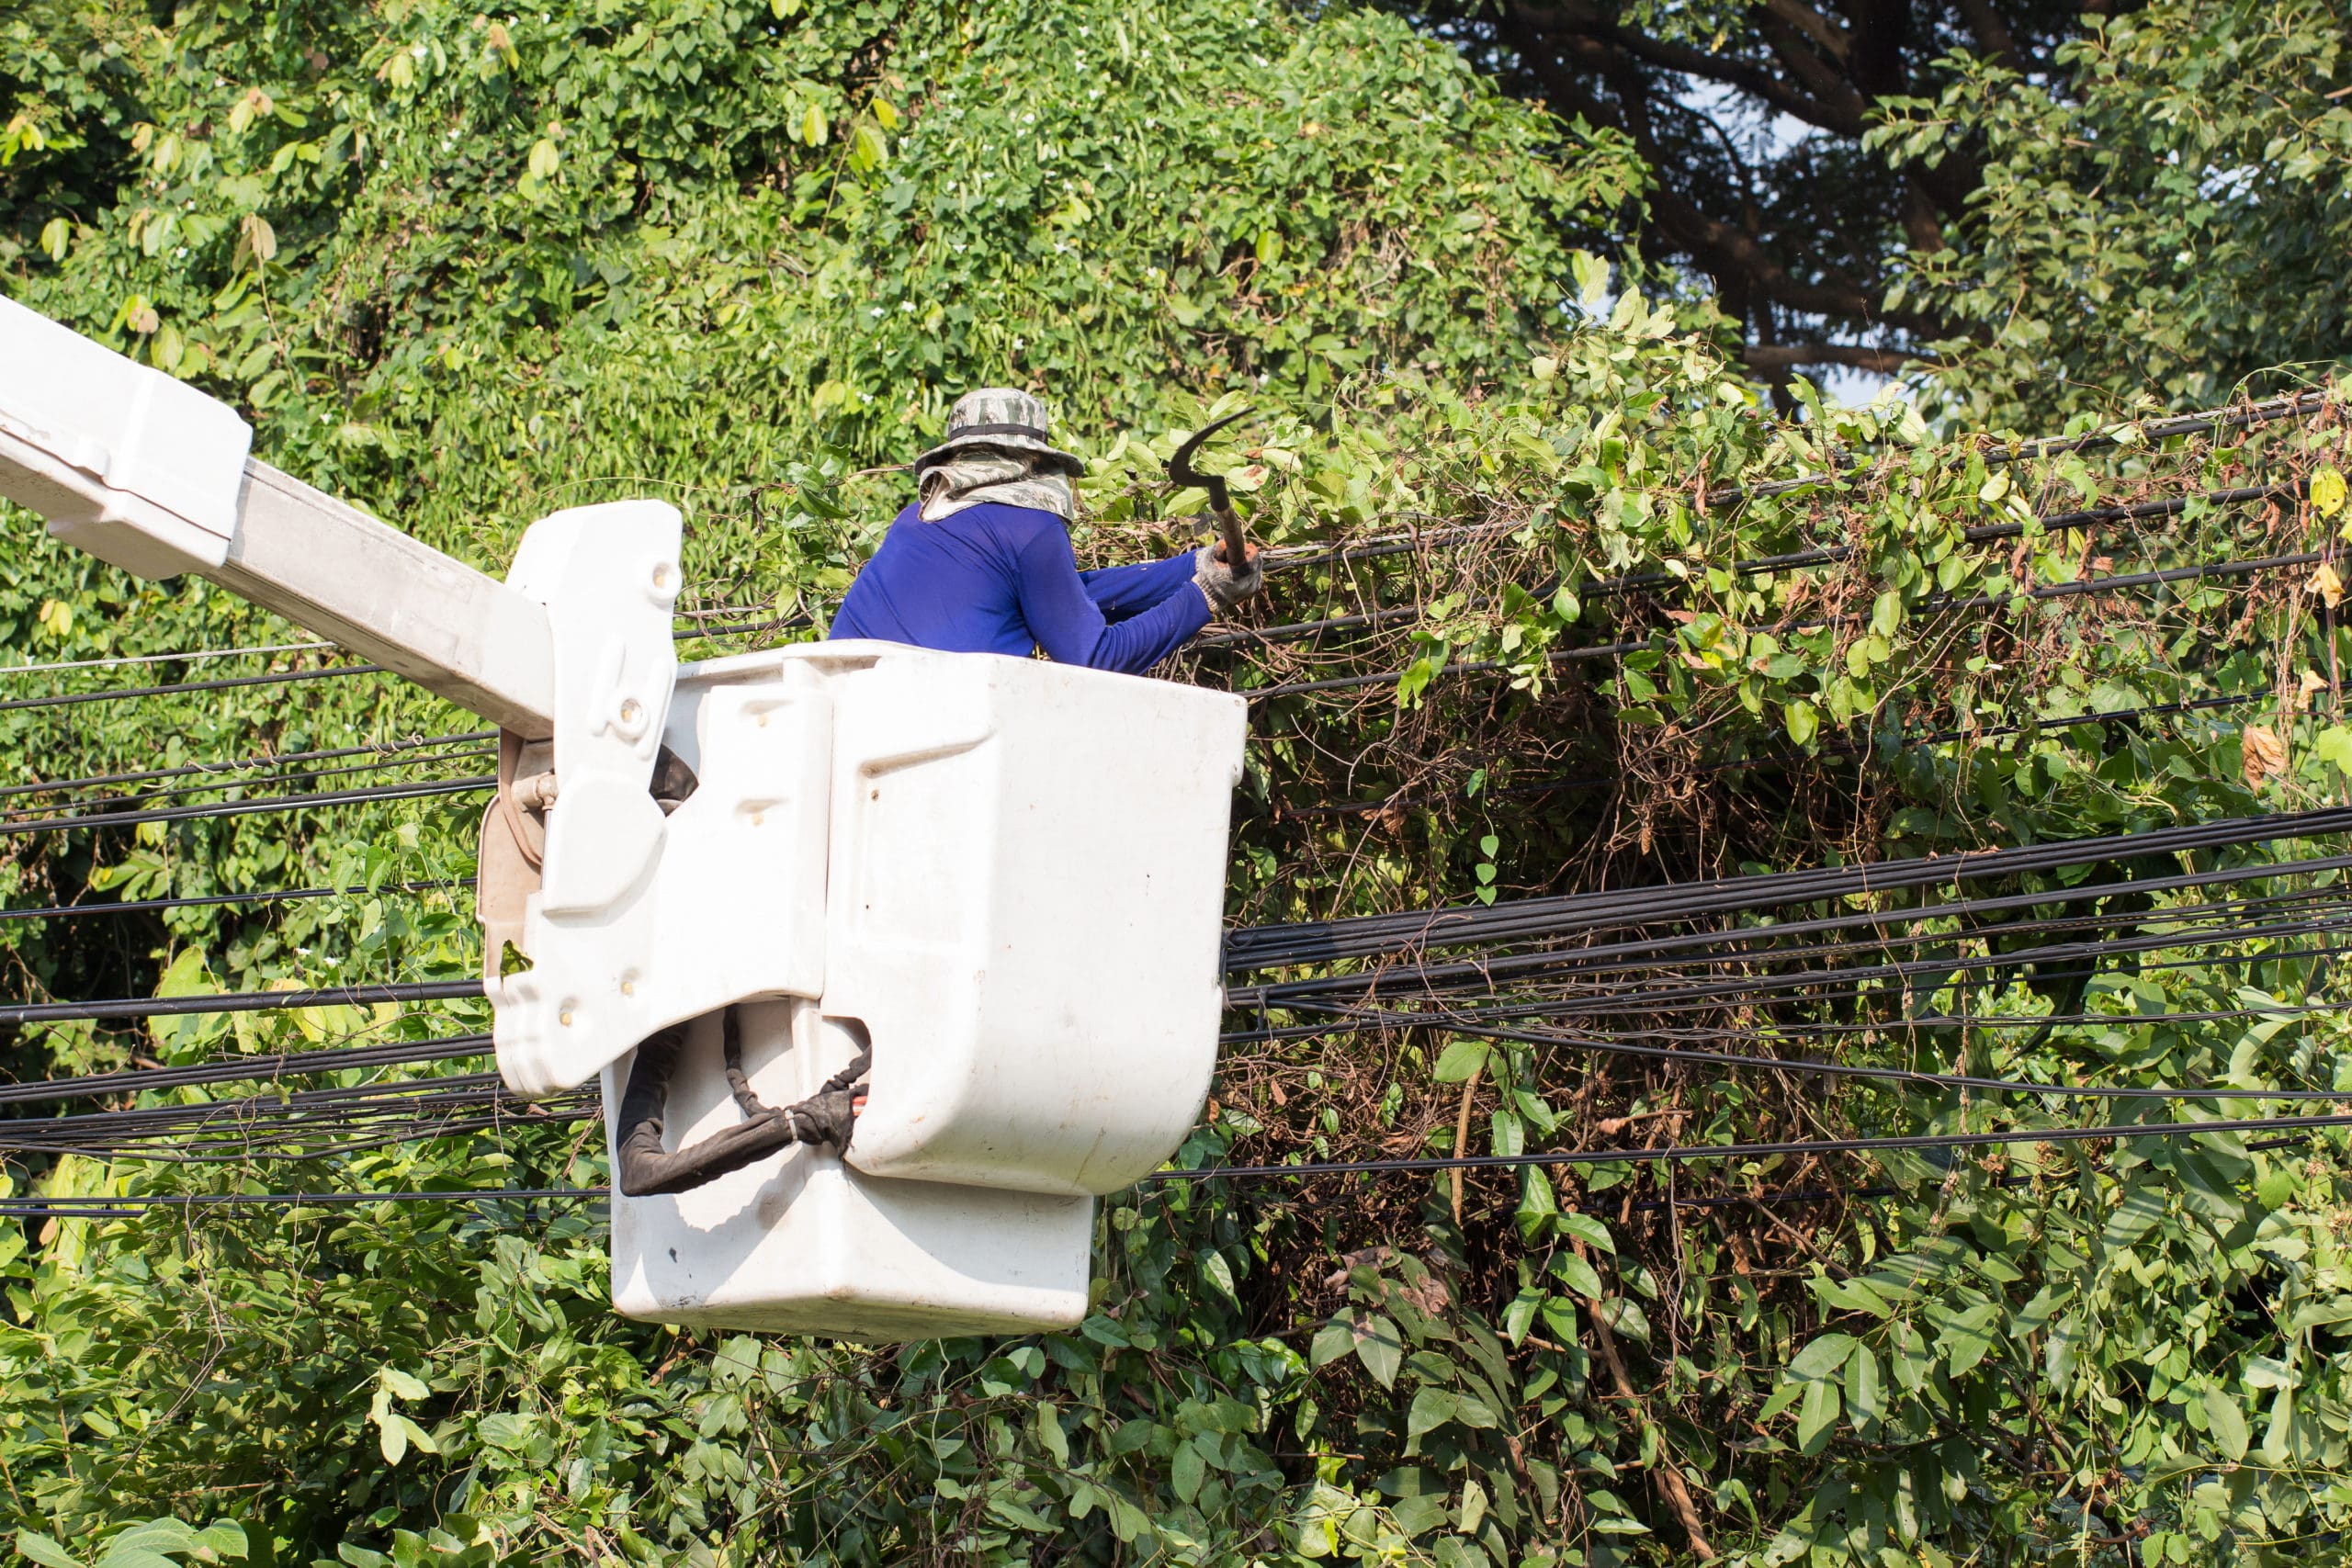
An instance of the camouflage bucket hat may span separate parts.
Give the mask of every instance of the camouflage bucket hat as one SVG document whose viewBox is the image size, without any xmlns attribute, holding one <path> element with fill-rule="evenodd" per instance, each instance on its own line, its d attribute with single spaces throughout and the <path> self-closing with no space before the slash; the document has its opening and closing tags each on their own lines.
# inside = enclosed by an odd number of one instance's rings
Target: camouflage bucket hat
<svg viewBox="0 0 2352 1568">
<path fill-rule="evenodd" d="M 968 392 L 957 400 L 950 412 L 945 434 L 940 444 L 915 458 L 912 466 L 917 475 L 953 457 L 957 452 L 975 446 L 1037 455 L 1053 460 L 1049 466 L 1074 478 L 1085 472 L 1082 460 L 1050 445 L 1048 415 L 1043 400 L 1015 389 L 986 388 Z"/>
</svg>

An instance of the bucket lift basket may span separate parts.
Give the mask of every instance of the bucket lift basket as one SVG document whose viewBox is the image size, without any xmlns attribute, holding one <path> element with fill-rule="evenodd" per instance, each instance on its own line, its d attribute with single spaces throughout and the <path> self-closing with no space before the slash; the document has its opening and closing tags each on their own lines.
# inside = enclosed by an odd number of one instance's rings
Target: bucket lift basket
<svg viewBox="0 0 2352 1568">
<path fill-rule="evenodd" d="M 1193 1125 L 1210 1082 L 1222 998 L 1219 946 L 1229 799 L 1238 775 L 1247 709 L 1235 695 L 1030 660 L 844 640 L 667 668 L 669 606 L 611 591 L 664 576 L 660 519 L 595 507 L 536 525 L 509 581 L 547 604 L 558 650 L 554 745 L 525 755 L 554 773 L 552 788 L 525 773 L 508 789 L 551 805 L 522 816 L 495 804 L 484 820 L 482 911 L 501 1071 L 518 1092 L 545 1095 L 600 1075 L 615 1152 L 637 1046 L 681 1026 L 662 1121 L 664 1149 L 686 1148 L 742 1122 L 725 1043 L 731 1009 L 741 1083 L 767 1106 L 800 1102 L 869 1054 L 865 1101 L 847 1150 L 797 1144 L 683 1192 L 613 1199 L 614 1302 L 627 1314 L 681 1324 L 808 1330 L 872 1340 L 1070 1325 L 1085 1312 L 1096 1196 L 1126 1187 L 1164 1160 Z M 667 813 L 650 790 L 657 761 L 695 784 Z M 522 836 L 544 837 L 541 867 L 528 868 Z M 530 967 L 504 972 L 510 945 Z"/>
</svg>

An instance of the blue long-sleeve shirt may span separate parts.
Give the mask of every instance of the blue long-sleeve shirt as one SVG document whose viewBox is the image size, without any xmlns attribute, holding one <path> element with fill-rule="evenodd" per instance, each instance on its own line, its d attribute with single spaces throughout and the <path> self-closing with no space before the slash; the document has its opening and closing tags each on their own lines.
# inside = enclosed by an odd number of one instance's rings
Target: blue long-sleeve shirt
<svg viewBox="0 0 2352 1568">
<path fill-rule="evenodd" d="M 1193 584 L 1193 559 L 1190 552 L 1159 561 L 1080 573 L 1064 521 L 1048 511 L 983 502 L 935 522 L 923 522 L 913 505 L 895 518 L 882 546 L 853 583 L 831 626 L 831 638 L 871 637 L 945 651 L 987 652 L 1023 657 L 1040 648 L 1055 661 L 1125 673 L 1142 673 L 1190 640 L 1210 619 L 1208 601 Z"/>
</svg>

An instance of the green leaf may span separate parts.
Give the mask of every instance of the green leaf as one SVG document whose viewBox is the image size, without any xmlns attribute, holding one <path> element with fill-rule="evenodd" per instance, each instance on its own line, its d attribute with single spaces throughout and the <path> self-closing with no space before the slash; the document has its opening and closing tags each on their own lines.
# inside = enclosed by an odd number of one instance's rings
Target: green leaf
<svg viewBox="0 0 2352 1568">
<path fill-rule="evenodd" d="M 1229 1262 L 1221 1251 L 1209 1247 L 1202 1252 L 1200 1268 L 1203 1278 L 1227 1300 L 1238 1304 L 1238 1292 Z"/>
<path fill-rule="evenodd" d="M 1826 1379 L 1835 1374 L 1859 1347 L 1858 1341 L 1845 1334 L 1833 1332 L 1820 1336 L 1806 1345 L 1790 1363 L 1789 1375 L 1800 1379 Z"/>
<path fill-rule="evenodd" d="M 1066 1468 L 1069 1462 L 1069 1442 L 1061 1423 L 1057 1407 L 1050 1401 L 1039 1402 L 1035 1418 L 1036 1433 L 1041 1443 L 1057 1465 Z"/>
<path fill-rule="evenodd" d="M 419 1378 L 395 1368 L 387 1366 L 381 1369 L 379 1375 L 383 1386 L 390 1391 L 396 1397 L 406 1400 L 415 1400 L 426 1398 L 430 1393 L 428 1385 Z"/>
<path fill-rule="evenodd" d="M 1566 1211 L 1558 1215 L 1555 1222 L 1556 1228 L 1564 1234 L 1582 1240 L 1591 1247 L 1613 1256 L 1617 1253 L 1612 1235 L 1604 1224 L 1597 1218 L 1582 1211 Z"/>
<path fill-rule="evenodd" d="M 182 1568 L 171 1558 L 143 1546 L 115 1543 L 98 1559 L 95 1568 Z"/>
<path fill-rule="evenodd" d="M 1351 1311 L 1343 1311 L 1318 1328 L 1311 1342 L 1309 1358 L 1310 1367 L 1317 1369 L 1348 1354 L 1354 1348 L 1356 1340 Z"/>
<path fill-rule="evenodd" d="M 1873 1353 L 1865 1346 L 1857 1344 L 1846 1368 L 1844 1381 L 1844 1400 L 1856 1427 L 1866 1437 L 1873 1435 L 1884 1413 L 1879 1364 Z"/>
<path fill-rule="evenodd" d="M 1521 1288 L 1507 1306 L 1502 1320 L 1504 1336 L 1514 1347 L 1523 1342 L 1547 1293 L 1534 1286 Z"/>
<path fill-rule="evenodd" d="M 1492 1046 L 1484 1041 L 1472 1039 L 1455 1039 L 1445 1047 L 1433 1068 L 1433 1077 L 1436 1082 L 1464 1082 L 1485 1068 L 1492 1055 Z"/>
<path fill-rule="evenodd" d="M 529 1447 L 535 1432 L 535 1421 L 531 1416 L 512 1412 L 493 1412 L 481 1416 L 475 1425 L 476 1438 L 486 1446 L 505 1452 L 522 1452 Z"/>
<path fill-rule="evenodd" d="M 1476 1479 L 1464 1482 L 1461 1511 L 1457 1527 L 1464 1536 L 1476 1535 L 1488 1509 L 1489 1500 L 1487 1491 Z M 1465 1555 L 1464 1561 L 1484 1564 L 1487 1561 L 1482 1552 L 1470 1552 Z"/>
<path fill-rule="evenodd" d="M 1457 1417 L 1461 1401 L 1457 1395 L 1439 1389 L 1424 1387 L 1415 1394 L 1408 1413 L 1407 1432 L 1408 1438 L 1418 1437 Z"/>
<path fill-rule="evenodd" d="M 2346 482 L 2341 471 L 2333 464 L 2322 464 L 2313 469 L 2309 483 L 2309 497 L 2313 511 L 2323 518 L 2332 518 L 2344 509 L 2346 498 Z"/>
<path fill-rule="evenodd" d="M 1564 1251 L 1554 1257 L 1550 1270 L 1570 1290 L 1589 1300 L 1598 1301 L 1603 1296 L 1604 1285 L 1596 1269 L 1586 1259 L 1571 1252 Z"/>
<path fill-rule="evenodd" d="M 1813 739 L 1818 728 L 1818 713 L 1812 702 L 1800 700 L 1787 704 L 1784 716 L 1786 731 L 1792 743 L 1801 746 L 1808 745 Z"/>
<path fill-rule="evenodd" d="M 2248 1422 L 2238 1402 L 2218 1386 L 2208 1388 L 2203 1394 L 2202 1403 L 2210 1431 L 2222 1452 L 2232 1461 L 2244 1461 L 2249 1446 L 2250 1435 Z"/>
<path fill-rule="evenodd" d="M 204 1543 L 195 1529 L 176 1517 L 161 1517 L 133 1524 L 109 1540 L 106 1562 L 119 1552 L 134 1550 L 153 1553 L 188 1553 L 201 1550 Z"/>
<path fill-rule="evenodd" d="M 210 1522 L 198 1534 L 198 1546 L 223 1557 L 243 1558 L 249 1552 L 249 1540 L 242 1525 L 231 1520 L 221 1519 Z"/>
<path fill-rule="evenodd" d="M 411 1445 L 426 1453 L 438 1454 L 437 1443 L 420 1427 L 408 1417 L 396 1412 L 387 1412 L 379 1421 L 379 1447 L 387 1462 L 397 1465 Z"/>
<path fill-rule="evenodd" d="M 1600 1303 L 1596 1310 L 1614 1331 L 1645 1345 L 1649 1343 L 1652 1331 L 1645 1314 L 1636 1302 L 1626 1296 L 1611 1296 Z"/>
<path fill-rule="evenodd" d="M 1521 1174 L 1521 1198 L 1514 1216 L 1523 1235 L 1532 1235 L 1538 1227 L 1559 1212 L 1551 1178 L 1540 1167 L 1531 1166 L 1522 1168 Z"/>
<path fill-rule="evenodd" d="M 851 164 L 861 173 L 870 172 L 881 166 L 888 158 L 888 143 L 880 130 L 873 126 L 858 125 L 852 135 Z"/>
<path fill-rule="evenodd" d="M 80 1560 L 71 1555 L 55 1540 L 45 1535 L 27 1529 L 18 1529 L 15 1543 L 19 1555 L 45 1568 L 85 1568 Z"/>
<path fill-rule="evenodd" d="M 1354 1348 L 1363 1367 L 1385 1389 L 1393 1386 L 1402 1362 L 1402 1339 L 1396 1325 L 1385 1315 L 1368 1314 L 1354 1330 Z"/>
<path fill-rule="evenodd" d="M 2352 1320 L 2352 1295 L 2339 1294 L 2322 1302 L 2308 1303 L 2295 1310 L 2289 1325 L 2290 1331 L 2300 1334 L 2312 1327 L 2332 1325 Z"/>
<path fill-rule="evenodd" d="M 1191 1441 L 1178 1445 L 1170 1464 L 1170 1485 L 1180 1499 L 1190 1504 L 1196 1498 L 1206 1472 L 1206 1467 L 1202 1455 Z"/>
<path fill-rule="evenodd" d="M 1458 1399 L 1455 1417 L 1462 1425 L 1481 1429 L 1495 1429 L 1501 1425 L 1499 1416 L 1482 1400 L 1465 1393 Z"/>
<path fill-rule="evenodd" d="M 1878 636 L 1892 639 L 1900 629 L 1903 619 L 1903 601 L 1900 593 L 1892 589 L 1879 593 L 1873 604 L 1871 624 L 1871 630 Z"/>
<path fill-rule="evenodd" d="M 1809 1455 L 1817 1453 L 1826 1442 L 1829 1432 L 1836 1425 L 1840 1410 L 1839 1390 L 1834 1382 L 1825 1380 L 1805 1383 L 1800 1403 L 1796 1434 L 1800 1450 Z"/>
</svg>

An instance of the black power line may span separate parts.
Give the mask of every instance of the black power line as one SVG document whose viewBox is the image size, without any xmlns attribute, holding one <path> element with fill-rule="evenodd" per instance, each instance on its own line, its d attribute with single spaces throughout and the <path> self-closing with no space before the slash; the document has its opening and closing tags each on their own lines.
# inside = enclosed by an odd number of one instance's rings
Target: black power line
<svg viewBox="0 0 2352 1568">
<path fill-rule="evenodd" d="M 1272 1165 L 1218 1167 L 1155 1172 L 1142 1179 L 1138 1186 L 1220 1179 L 1254 1180 L 1294 1179 L 1323 1175 L 1442 1171 L 1457 1169 L 1543 1168 L 1619 1163 L 1676 1163 L 1716 1159 L 1752 1159 L 1775 1156 L 1951 1149 L 2005 1145 L 2352 1127 L 2352 1113 L 2165 1122 L 2126 1122 L 2103 1125 L 1719 1145 L 1647 1146 L 1626 1149 L 1589 1149 L 1504 1155 L 1430 1156 Z"/>
<path fill-rule="evenodd" d="M 1999 466 L 2067 453 L 2123 446 L 2267 423 L 2320 412 L 2330 400 L 2326 390 L 2312 390 L 2231 410 L 2207 410 L 2163 419 L 2120 423 L 2109 429 L 2072 437 L 2045 437 L 1973 450 L 1966 455 L 1980 457 L 1989 466 Z M 1707 492 L 1708 505 L 1720 506 L 1787 493 L 1808 487 L 1827 484 L 1871 468 L 1873 460 L 1857 456 L 1839 465 L 1836 472 L 1820 472 L 1753 485 L 1724 487 Z"/>
<path fill-rule="evenodd" d="M 2109 862 L 2352 832 L 2352 807 L 2330 807 L 2014 848 L 1681 883 L 1623 891 L 1581 894 L 1235 930 L 1226 939 L 1225 967 L 1231 976 L 1405 952 L 1498 945 L 1589 931 L 1825 901 L 1857 894 L 1902 891 Z M 228 992 L 171 998 L 130 998 L 0 1007 L 0 1025 L 479 998 L 481 981 L 367 985 L 300 991 Z M 2138 891 L 2338 868 L 2340 861 L 2303 861 L 2102 886 L 2107 892 Z M 1274 1000 L 1272 987 L 1234 991 L 1229 1005 L 1247 1009 Z M 2053 905 L 2082 896 L 2081 889 L 2056 889 L 2011 898 Z M 1833 928 L 1810 923 L 1757 929 L 1786 934 Z M 1860 924 L 1905 918 L 1898 912 L 1838 918 Z M 1938 913 L 1992 907 L 1951 905 Z"/>
<path fill-rule="evenodd" d="M 1680 883 L 1655 886 L 1238 930 L 1229 934 L 1226 947 L 1227 972 L 1238 973 L 1375 956 L 1405 950 L 1476 945 L 1821 901 L 1857 894 L 1914 890 L 1968 881 L 2284 840 L 2324 837 L 2352 832 L 2352 807 L 2329 807 L 2013 848 Z"/>
<path fill-rule="evenodd" d="M 1947 729 L 1891 737 L 1902 750 L 1961 740 L 1975 741 L 2109 722 L 2129 723 L 2147 718 L 2196 714 L 2265 702 L 2265 694 L 2241 694 L 2119 709 L 2095 710 L 2075 715 L 2038 716 L 2030 720 L 1963 730 Z M 1693 765 L 1688 772 L 1702 774 L 1760 768 L 1792 766 L 1814 761 L 1861 759 L 1872 752 L 1871 743 L 1825 742 L 1818 753 L 1778 752 Z M 1295 807 L 1276 804 L 1276 818 L 1357 814 L 1470 795 L 1466 789 L 1448 792 L 1400 795 L 1343 802 L 1321 802 Z M 1622 773 L 1559 778 L 1482 787 L 1476 798 L 1512 798 L 1590 788 L 1616 787 L 1624 783 Z"/>
<path fill-rule="evenodd" d="M 476 747 L 429 752 L 421 751 L 359 763 L 276 773 L 256 773 L 232 776 L 218 775 L 198 782 L 130 794 L 92 794 L 41 804 L 29 808 L 36 814 L 7 818 L 12 823 L 36 825 L 84 813 L 150 806 L 162 801 L 225 791 L 252 790 L 263 785 L 302 785 L 324 779 L 376 772 L 402 770 L 495 758 L 495 748 Z"/>
<path fill-rule="evenodd" d="M 0 701 L 0 711 L 40 709 L 92 703 L 211 692 L 240 688 L 286 684 L 322 679 L 390 672 L 385 665 L 365 664 L 323 668 L 198 682 L 121 688 Z"/>
<path fill-rule="evenodd" d="M 231 1057 L 208 1062 L 0 1085 L 0 1105 L 43 1103 L 163 1090 L 226 1082 L 249 1082 L 305 1074 L 336 1072 L 477 1057 L 490 1054 L 493 1043 L 486 1032 L 434 1040 Z"/>
<path fill-rule="evenodd" d="M 389 893 L 447 892 L 471 891 L 469 884 L 412 880 L 372 888 L 363 885 L 342 887 L 318 887 L 71 905 L 0 909 L 0 920 L 62 919 L 94 915 L 164 912 L 175 909 L 293 901 L 344 896 L 379 896 Z"/>
<path fill-rule="evenodd" d="M 2050 1098 L 2155 1100 L 2226 1100 L 2352 1102 L 2352 1090 L 2198 1085 L 2165 1088 L 2060 1084 L 1850 1063 L 1697 1050 L 1650 1044 L 1614 1036 L 1500 1029 L 1453 1011 L 1385 1012 L 1333 1009 L 1352 1021 L 1392 1028 L 1435 1027 L 1442 1032 L 1501 1042 L 1570 1048 L 1702 1066 L 1772 1071 L 1795 1076 L 1843 1077 L 1937 1089 L 2030 1094 Z"/>
<path fill-rule="evenodd" d="M 2145 521 L 2177 514 L 2197 502 L 2224 505 L 2296 498 L 2304 493 L 2305 482 L 2231 487 L 2155 501 L 2045 514 L 2035 520 L 2045 532 L 2073 532 L 2120 522 Z M 1297 641 L 1321 632 L 1389 625 L 1420 618 L 1424 606 L 1416 604 L 1262 627 L 1237 626 L 1197 637 L 1191 647 L 1204 649 Z M 1742 576 L 1847 562 L 1853 558 L 1853 547 L 1838 545 L 1733 561 L 1724 569 Z M 1684 581 L 1672 572 L 1660 570 L 1590 580 L 1577 585 L 1580 598 L 1589 599 L 1615 595 L 1647 587 L 1670 585 Z M 2024 536 L 2026 524 L 2014 522 L 1963 528 L 1962 538 L 1974 545 Z M 1488 534 L 1516 532 L 1522 525 L 1485 525 L 1467 532 Z M 1536 598 L 1546 598 L 1559 586 L 1556 577 L 1529 592 Z"/>
<path fill-rule="evenodd" d="M 352 804 L 478 793 L 496 787 L 496 778 L 490 774 L 458 779 L 373 786 L 133 812 L 85 814 L 0 824 L 0 836 L 14 836 L 90 828 L 119 828 L 153 822 L 180 821 L 266 814 Z"/>
<path fill-rule="evenodd" d="M 107 1020 L 294 1010 L 298 1009 L 480 998 L 484 995 L 482 981 L 463 981 L 369 984 L 301 990 L 228 992 L 163 998 L 134 998 L 0 1007 L 0 1026 L 54 1021 Z"/>
<path fill-rule="evenodd" d="M 2042 602 L 2188 581 L 2242 576 L 2317 563 L 2327 558 L 2321 552 L 2302 552 L 2271 557 L 2231 560 L 2136 573 L 2104 576 L 2036 587 L 2016 592 L 1926 600 L 1912 608 L 1914 614 L 1941 614 L 2008 605 L 2021 601 Z M 1285 682 L 1258 688 L 1236 688 L 1236 693 L 1252 701 L 1396 683 L 1410 671 L 1393 670 L 1358 675 Z M 1652 649 L 1654 630 L 1635 639 L 1554 650 L 1546 654 L 1544 661 L 1552 666 Z M 1772 624 L 1751 630 L 1777 635 L 1810 631 L 1866 618 L 1856 613 Z M 1432 677 L 1515 672 L 1518 667 L 1501 660 L 1449 662 L 1433 672 Z"/>
<path fill-rule="evenodd" d="M 609 1189 L 596 1188 L 511 1188 L 435 1190 L 161 1194 L 45 1198 L 31 1197 L 0 1200 L 0 1214 L 26 1217 L 85 1218 L 128 1217 L 149 1208 L 202 1209 L 229 1206 L 304 1207 L 394 1202 L 435 1202 L 476 1203 L 504 1201 L 581 1201 L 607 1198 Z"/>
<path fill-rule="evenodd" d="M 136 784 L 198 774 L 214 774 L 366 755 L 383 757 L 458 744 L 497 739 L 499 730 L 484 729 L 398 741 L 253 756 L 225 762 L 197 762 L 168 768 L 0 786 L 0 798 L 27 794 L 67 792 L 127 784 Z"/>
</svg>

